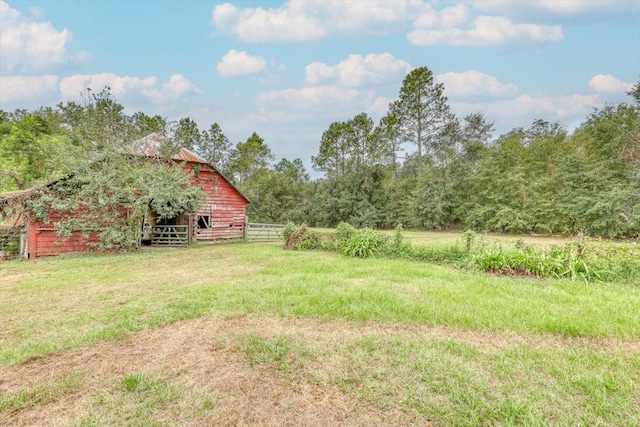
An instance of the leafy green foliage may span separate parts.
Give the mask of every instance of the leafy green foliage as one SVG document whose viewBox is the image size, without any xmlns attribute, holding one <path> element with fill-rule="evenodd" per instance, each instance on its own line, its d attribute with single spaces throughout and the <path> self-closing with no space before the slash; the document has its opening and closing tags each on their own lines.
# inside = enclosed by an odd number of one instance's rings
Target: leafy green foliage
<svg viewBox="0 0 640 427">
<path fill-rule="evenodd" d="M 286 247 L 286 242 L 290 241 L 291 238 L 293 234 L 299 227 L 293 222 L 289 221 L 285 226 L 282 233 L 285 241 L 285 245 Z"/>
<path fill-rule="evenodd" d="M 228 174 L 228 168 L 229 156 L 231 148 L 231 144 L 229 140 L 224 134 L 218 123 L 213 123 L 207 131 L 202 132 L 200 144 L 198 148 L 199 153 L 210 163 L 216 167 L 221 172 L 226 175 Z"/>
<path fill-rule="evenodd" d="M 640 278 L 640 249 L 619 245 L 620 244 L 586 240 L 580 238 L 560 247 L 539 248 L 531 245 L 526 245 L 521 242 L 516 244 L 514 248 L 506 248 L 496 245 L 489 246 L 484 245 L 472 254 L 471 265 L 484 271 L 506 275 L 564 278 L 578 280 L 604 282 L 619 281 L 632 283 Z"/>
<path fill-rule="evenodd" d="M 245 142 L 239 142 L 231 154 L 230 163 L 230 167 L 234 173 L 234 181 L 244 190 L 250 190 L 251 180 L 258 174 L 267 170 L 274 157 L 269 146 L 265 144 L 264 139 L 254 132 Z"/>
<path fill-rule="evenodd" d="M 340 252 L 344 255 L 359 258 L 366 258 L 374 256 L 384 248 L 389 242 L 389 236 L 370 228 L 356 229 L 349 225 L 344 223 L 339 225 L 336 234 L 336 244 Z"/>
<path fill-rule="evenodd" d="M 194 186 L 191 182 L 193 178 L 192 174 L 185 173 L 181 164 L 174 164 L 170 165 L 155 165 L 144 168 L 143 182 L 143 186 L 137 190 L 139 195 L 143 197 L 143 201 L 148 200 L 148 205 L 161 219 L 169 219 L 174 218 L 183 213 L 192 213 L 197 211 L 199 207 L 200 201 L 205 195 L 200 187 Z"/>
<path fill-rule="evenodd" d="M 197 123 L 188 117 L 180 119 L 175 126 L 173 133 L 173 138 L 177 147 L 185 148 L 189 150 L 194 151 L 202 145 L 202 135 L 198 127 Z"/>
<path fill-rule="evenodd" d="M 77 147 L 73 146 L 69 138 L 51 125 L 45 118 L 38 114 L 24 114 L 12 121 L 0 123 L 0 191 L 21 190 L 26 189 L 52 178 L 62 176 L 70 170 L 78 153 Z"/>
<path fill-rule="evenodd" d="M 101 159 L 77 171 L 73 176 L 59 181 L 44 191 L 41 196 L 28 202 L 30 211 L 40 220 L 48 221 L 48 214 L 51 210 L 62 216 L 55 224 L 56 232 L 61 236 L 67 238 L 80 229 L 85 238 L 95 235 L 98 241 L 94 244 L 101 250 L 128 250 L 136 248 L 140 241 L 143 216 L 148 208 L 153 209 L 160 218 L 173 218 L 182 212 L 191 213 L 196 211 L 204 195 L 201 188 L 190 183 L 191 176 L 183 171 L 180 165 L 171 166 L 163 162 L 155 162 L 143 157 L 127 156 L 117 153 L 105 153 Z"/>
<path fill-rule="evenodd" d="M 444 85 L 440 83 L 435 83 L 432 72 L 426 67 L 418 67 L 410 72 L 404 79 L 399 94 L 399 100 L 390 105 L 391 114 L 397 118 L 401 134 L 404 140 L 417 145 L 418 176 L 422 175 L 422 153 L 432 154 L 437 143 L 436 135 L 440 133 L 449 123 L 453 118 L 444 93 Z"/>
</svg>

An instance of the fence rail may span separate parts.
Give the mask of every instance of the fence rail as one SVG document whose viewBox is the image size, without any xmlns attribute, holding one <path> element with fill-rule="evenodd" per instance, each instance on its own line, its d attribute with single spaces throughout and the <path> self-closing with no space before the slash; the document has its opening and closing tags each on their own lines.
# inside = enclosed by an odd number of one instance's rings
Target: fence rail
<svg viewBox="0 0 640 427">
<path fill-rule="evenodd" d="M 152 227 L 151 246 L 181 246 L 189 244 L 188 225 L 160 225 Z"/>
<path fill-rule="evenodd" d="M 18 227 L 0 227 L 0 260 L 12 259 L 20 256 L 22 230 Z"/>
<path fill-rule="evenodd" d="M 253 242 L 261 242 L 278 241 L 283 239 L 283 233 L 285 226 L 284 224 L 276 224 L 254 223 L 247 223 L 246 228 L 246 240 Z"/>
</svg>

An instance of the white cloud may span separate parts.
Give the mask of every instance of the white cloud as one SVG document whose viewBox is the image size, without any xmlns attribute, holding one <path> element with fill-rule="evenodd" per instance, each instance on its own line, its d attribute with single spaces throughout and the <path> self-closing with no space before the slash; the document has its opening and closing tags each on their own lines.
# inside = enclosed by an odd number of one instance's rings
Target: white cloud
<svg viewBox="0 0 640 427">
<path fill-rule="evenodd" d="M 508 18 L 500 16 L 479 16 L 463 25 L 463 14 L 458 13 L 458 27 L 448 26 L 443 22 L 442 12 L 436 12 L 437 16 L 423 16 L 415 21 L 416 29 L 408 34 L 407 38 L 413 44 L 425 46 L 437 45 L 470 46 L 502 45 L 516 43 L 531 43 L 542 44 L 561 40 L 563 36 L 562 28 L 557 25 L 517 24 L 511 22 Z"/>
<path fill-rule="evenodd" d="M 499 97 L 502 96 L 514 96 L 519 90 L 516 85 L 511 83 L 505 84 L 500 83 L 495 77 L 476 71 L 473 70 L 460 73 L 450 72 L 438 75 L 435 78 L 436 82 L 444 84 L 446 96 L 459 96 L 461 97 L 486 95 Z"/>
<path fill-rule="evenodd" d="M 232 49 L 226 54 L 222 58 L 221 62 L 218 64 L 217 69 L 219 74 L 224 77 L 230 76 L 245 75 L 258 73 L 264 70 L 266 66 L 266 61 L 263 57 L 250 55 L 244 51 L 237 51 Z"/>
<path fill-rule="evenodd" d="M 472 21 L 472 11 L 464 5 L 461 4 L 445 8 L 439 11 L 427 4 L 425 4 L 419 15 L 414 21 L 414 26 L 418 28 L 437 27 L 456 27 L 467 24 Z"/>
<path fill-rule="evenodd" d="M 536 118 L 542 118 L 551 121 L 564 121 L 579 118 L 583 118 L 595 108 L 601 106 L 601 101 L 598 95 L 586 95 L 576 94 L 553 97 L 547 96 L 536 96 L 529 94 L 523 94 L 515 98 L 493 102 L 469 103 L 451 103 L 452 107 L 457 114 L 462 115 L 477 111 L 483 111 L 489 118 L 494 117 L 500 120 L 504 119 L 519 118 L 530 121 Z"/>
<path fill-rule="evenodd" d="M 73 59 L 67 54 L 66 47 L 72 36 L 68 29 L 56 30 L 50 22 L 32 22 L 19 11 L 10 7 L 6 2 L 0 0 L 0 69 L 3 73 L 24 72 L 35 72 L 45 70 Z"/>
<path fill-rule="evenodd" d="M 498 45 L 527 42 L 541 44 L 561 40 L 563 36 L 561 26 L 512 22 L 507 16 L 477 16 L 477 10 L 483 9 L 502 14 L 496 5 L 505 3 L 488 1 L 486 6 L 481 2 L 472 3 L 462 2 L 439 10 L 434 8 L 431 3 L 422 0 L 370 1 L 352 1 L 336 0 L 318 1 L 291 0 L 276 8 L 249 7 L 243 8 L 227 3 L 215 6 L 212 13 L 212 21 L 219 33 L 233 35 L 245 42 L 264 42 L 276 40 L 304 41 L 315 40 L 332 35 L 367 34 L 383 34 L 402 30 L 407 23 L 412 22 L 415 29 L 407 36 L 410 42 L 417 45 L 440 45 L 473 46 Z M 561 9 L 568 9 L 579 7 L 573 0 L 569 0 L 572 6 L 555 6 Z M 553 8 L 555 3 L 564 3 L 564 1 L 542 3 L 548 8 Z"/>
<path fill-rule="evenodd" d="M 474 9 L 501 13 L 523 11 L 538 11 L 545 12 L 557 15 L 576 15 L 594 12 L 623 12 L 633 10 L 638 10 L 638 3 L 633 1 L 619 0 L 548 0 L 526 1 L 498 0 L 476 0 L 472 2 Z"/>
<path fill-rule="evenodd" d="M 13 23 L 21 20 L 21 13 L 17 10 L 12 8 L 4 1 L 0 1 L 0 23 L 3 27 L 9 25 Z"/>
<path fill-rule="evenodd" d="M 181 74 L 175 74 L 170 77 L 170 80 L 162 85 L 162 89 L 145 89 L 141 91 L 143 95 L 151 99 L 152 102 L 159 104 L 163 104 L 175 101 L 187 95 L 201 93 L 199 89 Z"/>
<path fill-rule="evenodd" d="M 23 100 L 39 98 L 49 93 L 55 93 L 58 88 L 58 77 L 54 75 L 42 75 L 40 76 L 0 76 L 0 103 L 6 103 Z"/>
<path fill-rule="evenodd" d="M 111 94 L 117 97 L 141 95 L 148 98 L 156 104 L 164 104 L 175 101 L 189 94 L 201 92 L 198 88 L 182 75 L 178 74 L 172 75 L 168 81 L 161 84 L 155 76 L 150 76 L 143 78 L 127 76 L 119 76 L 112 73 L 103 73 L 99 74 L 91 74 L 73 75 L 60 80 L 60 93 L 63 99 L 72 99 L 80 95 L 82 91 L 88 88 L 95 92 L 99 92 L 107 86 L 111 88 Z"/>
<path fill-rule="evenodd" d="M 218 30 L 223 33 L 230 33 L 238 36 L 240 40 L 247 41 L 296 40 L 311 40 L 319 38 L 326 34 L 318 21 L 314 18 L 305 14 L 298 5 L 286 4 L 276 9 L 251 8 L 239 9 L 233 5 L 226 3 L 213 8 L 213 22 Z"/>
<path fill-rule="evenodd" d="M 390 104 L 398 98 L 377 97 L 373 102 L 367 112 L 375 119 L 380 119 L 388 113 Z"/>
<path fill-rule="evenodd" d="M 346 86 L 355 87 L 371 84 L 378 84 L 384 82 L 402 80 L 407 73 L 412 69 L 411 65 L 407 62 L 402 60 L 396 59 L 389 53 L 383 53 L 381 54 L 369 54 L 365 56 L 357 55 L 350 55 L 344 60 L 334 66 L 330 66 L 325 63 L 315 62 L 310 64 L 305 67 L 305 83 L 313 85 L 328 81 L 337 81 Z"/>
<path fill-rule="evenodd" d="M 236 35 L 242 41 L 259 42 L 278 40 L 294 40 L 299 41 L 319 39 L 332 34 L 380 34 L 401 28 L 407 20 L 422 4 L 421 0 L 371 1 L 345 1 L 341 0 L 319 1 L 291 0 L 276 8 L 246 8 L 240 9 L 228 3 L 215 6 L 212 13 L 212 22 L 220 33 Z"/>
<path fill-rule="evenodd" d="M 321 82 L 331 81 L 339 79 L 339 73 L 338 66 L 329 66 L 325 63 L 319 62 L 314 62 L 309 64 L 305 68 L 305 83 L 312 85 L 315 85 Z"/>
<path fill-rule="evenodd" d="M 265 107 L 269 106 L 278 107 L 285 107 L 288 109 L 295 109 L 319 111 L 345 107 L 347 105 L 359 104 L 372 97 L 371 93 L 367 93 L 352 89 L 347 89 L 330 86 L 318 86 L 314 87 L 306 87 L 299 89 L 276 90 L 261 93 L 257 99 L 258 106 Z"/>
<path fill-rule="evenodd" d="M 624 82 L 616 78 L 609 74 L 605 75 L 599 74 L 590 79 L 589 83 L 589 87 L 593 90 L 598 93 L 607 94 L 623 94 L 630 91 L 633 87 L 633 83 Z"/>
<path fill-rule="evenodd" d="M 64 78 L 60 83 L 60 90 L 61 94 L 64 99 L 71 99 L 78 96 L 84 90 L 88 88 L 95 92 L 101 91 L 105 86 L 109 86 L 113 95 L 117 97 L 132 91 L 138 91 L 147 88 L 151 88 L 157 84 L 157 79 L 153 77 L 142 78 L 125 76 L 124 77 L 118 76 L 112 73 L 101 73 L 99 74 L 82 74 L 74 75 Z"/>
</svg>

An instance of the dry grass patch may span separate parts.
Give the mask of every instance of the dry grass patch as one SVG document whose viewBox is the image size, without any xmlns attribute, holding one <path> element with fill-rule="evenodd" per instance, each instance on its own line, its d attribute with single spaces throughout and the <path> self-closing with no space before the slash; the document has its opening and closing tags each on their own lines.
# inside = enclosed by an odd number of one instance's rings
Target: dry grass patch
<svg viewBox="0 0 640 427">
<path fill-rule="evenodd" d="M 3 398 L 39 387 L 41 383 L 64 377 L 70 371 L 84 372 L 84 381 L 68 393 L 57 396 L 55 403 L 49 402 L 5 410 L 0 420 L 13 425 L 74 425 L 78 424 L 115 425 L 129 424 L 148 425 L 153 420 L 173 425 L 283 425 L 368 425 L 366 407 L 333 387 L 326 388 L 302 378 L 293 384 L 287 375 L 279 375 L 270 363 L 252 362 L 246 350 L 247 331 L 261 322 L 247 324 L 238 320 L 209 320 L 181 322 L 164 328 L 132 334 L 115 343 L 101 343 L 64 353 L 38 358 L 2 371 L 0 386 Z M 132 378 L 140 378 L 143 387 L 131 386 Z M 363 413 L 363 419 L 354 418 L 357 413 Z M 256 330 L 270 327 L 266 324 Z"/>
<path fill-rule="evenodd" d="M 28 355 L 58 350 L 101 339 L 121 336 L 129 331 L 165 324 L 178 319 L 198 317 L 206 310 L 205 301 L 189 304 L 192 295 L 205 286 L 212 288 L 247 275 L 260 268 L 260 263 L 245 262 L 233 257 L 233 246 L 211 247 L 196 247 L 165 252 L 146 252 L 118 255 L 70 256 L 40 261 L 6 263 L 3 272 L 10 280 L 0 281 L 0 305 L 3 327 L 0 331 L 0 340 L 6 353 L 0 355 L 0 365 L 15 358 L 11 350 Z M 225 265 L 212 274 L 210 269 L 203 269 L 203 265 Z M 27 274 L 16 272 L 21 268 L 31 268 L 34 272 Z"/>
<path fill-rule="evenodd" d="M 615 422 L 632 415 L 633 403 L 640 399 L 640 342 L 610 338 L 582 338 L 469 331 L 445 327 L 403 326 L 390 323 L 321 322 L 303 319 L 277 319 L 245 316 L 227 319 L 212 318 L 183 321 L 160 328 L 130 334 L 118 341 L 104 342 L 38 358 L 0 370 L 0 402 L 13 402 L 17 396 L 43 394 L 49 398 L 27 400 L 26 405 L 3 404 L 0 424 L 13 426 L 44 425 L 318 425 L 447 425 L 522 422 L 567 422 L 574 416 L 590 421 Z M 605 400 L 618 407 L 606 407 Z M 55 392 L 42 393 L 43 387 Z"/>
</svg>

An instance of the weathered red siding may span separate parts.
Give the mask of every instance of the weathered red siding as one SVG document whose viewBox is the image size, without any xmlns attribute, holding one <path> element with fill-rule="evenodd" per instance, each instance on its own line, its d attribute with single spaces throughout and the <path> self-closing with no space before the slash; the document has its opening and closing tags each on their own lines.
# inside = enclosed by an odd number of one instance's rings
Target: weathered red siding
<svg viewBox="0 0 640 427">
<path fill-rule="evenodd" d="M 80 252 L 94 250 L 97 239 L 94 235 L 87 238 L 83 238 L 80 231 L 74 233 L 67 239 L 62 238 L 57 236 L 54 227 L 56 222 L 60 221 L 60 216 L 54 212 L 50 212 L 49 222 L 45 223 L 40 221 L 36 221 L 31 215 L 28 221 L 28 245 L 29 257 L 32 258 L 55 255 L 71 252 Z"/>
<path fill-rule="evenodd" d="M 203 241 L 243 238 L 244 234 L 246 207 L 247 200 L 221 175 L 208 165 L 198 164 L 199 170 L 196 174 L 196 184 L 203 185 L 207 198 L 202 203 L 197 215 L 211 217 L 210 228 L 196 228 L 196 240 Z M 189 171 L 193 166 L 189 164 L 184 167 Z"/>
</svg>

